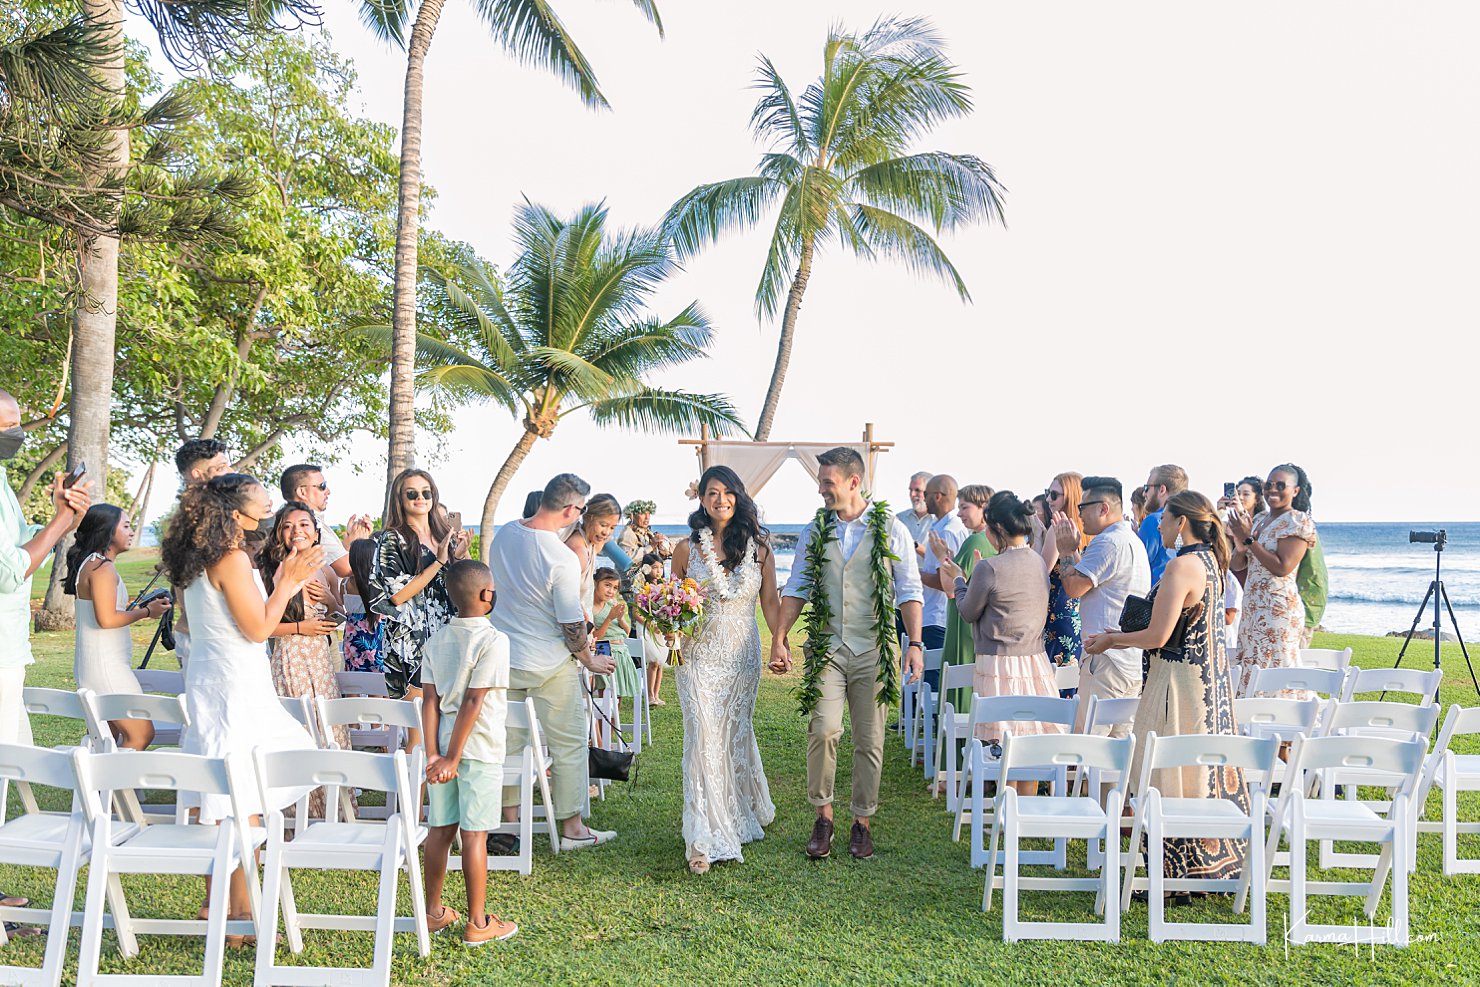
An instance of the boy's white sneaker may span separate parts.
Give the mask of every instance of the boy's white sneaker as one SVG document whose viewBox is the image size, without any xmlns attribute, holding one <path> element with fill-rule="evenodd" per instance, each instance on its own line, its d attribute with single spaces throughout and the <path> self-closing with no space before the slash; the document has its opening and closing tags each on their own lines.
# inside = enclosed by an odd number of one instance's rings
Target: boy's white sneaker
<svg viewBox="0 0 1480 987">
<path fill-rule="evenodd" d="M 590 848 L 610 842 L 615 839 L 618 834 L 614 831 L 602 831 L 591 829 L 588 836 L 577 838 L 562 836 L 560 842 L 560 851 L 569 851 Z"/>
</svg>

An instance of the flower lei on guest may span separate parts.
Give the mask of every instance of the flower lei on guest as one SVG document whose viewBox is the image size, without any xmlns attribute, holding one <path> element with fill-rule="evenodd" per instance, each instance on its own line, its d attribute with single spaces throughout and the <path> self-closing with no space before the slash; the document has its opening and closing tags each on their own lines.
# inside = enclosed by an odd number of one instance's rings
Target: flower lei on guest
<svg viewBox="0 0 1480 987">
<path fill-rule="evenodd" d="M 837 539 L 835 514 L 823 507 L 814 518 L 814 532 L 804 552 L 803 577 L 810 590 L 809 605 L 802 621 L 805 636 L 802 682 L 797 691 L 801 715 L 807 716 L 813 712 L 821 698 L 820 680 L 823 670 L 830 662 L 830 636 L 827 629 L 834 615 L 832 603 L 827 597 L 824 580 L 827 544 Z M 900 560 L 890 550 L 889 539 L 892 517 L 887 502 L 878 501 L 868 511 L 870 568 L 873 579 L 874 635 L 880 658 L 877 680 L 883 685 L 877 697 L 880 705 L 891 706 L 898 701 L 898 644 L 895 634 L 891 563 Z"/>
</svg>

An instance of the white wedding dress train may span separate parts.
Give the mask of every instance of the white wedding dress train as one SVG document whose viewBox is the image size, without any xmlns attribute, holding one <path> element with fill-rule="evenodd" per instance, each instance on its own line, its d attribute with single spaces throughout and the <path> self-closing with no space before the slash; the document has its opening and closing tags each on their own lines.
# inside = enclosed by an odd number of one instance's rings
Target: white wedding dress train
<svg viewBox="0 0 1480 987">
<path fill-rule="evenodd" d="M 705 545 L 693 545 L 687 575 L 710 586 L 704 623 L 695 639 L 685 642 L 681 662 L 674 674 L 683 717 L 683 834 L 689 859 L 702 856 L 710 861 L 743 860 L 742 844 L 762 839 L 775 814 L 752 723 L 763 665 L 756 610 L 761 584 L 761 571 L 753 542 L 733 574 L 725 572 Z"/>
</svg>

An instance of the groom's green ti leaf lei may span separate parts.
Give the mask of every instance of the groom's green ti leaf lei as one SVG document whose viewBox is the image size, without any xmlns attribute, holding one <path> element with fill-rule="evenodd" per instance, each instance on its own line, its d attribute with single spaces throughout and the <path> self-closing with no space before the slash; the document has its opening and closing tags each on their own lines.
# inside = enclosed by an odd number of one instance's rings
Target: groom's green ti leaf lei
<svg viewBox="0 0 1480 987">
<path fill-rule="evenodd" d="M 835 514 L 825 508 L 819 510 L 814 520 L 814 532 L 804 551 L 803 577 L 810 590 L 809 605 L 803 620 L 805 634 L 803 676 L 798 692 L 800 712 L 806 717 L 812 713 L 821 697 L 820 681 L 823 670 L 830 662 L 831 638 L 828 629 L 835 612 L 825 589 L 826 546 L 837 539 Z M 878 680 L 882 686 L 877 698 L 881 705 L 891 706 L 898 701 L 897 642 L 895 632 L 891 563 L 900 560 L 889 549 L 889 536 L 892 518 L 886 501 L 873 504 L 867 520 L 870 536 L 870 566 L 873 583 L 874 635 L 880 658 Z"/>
</svg>

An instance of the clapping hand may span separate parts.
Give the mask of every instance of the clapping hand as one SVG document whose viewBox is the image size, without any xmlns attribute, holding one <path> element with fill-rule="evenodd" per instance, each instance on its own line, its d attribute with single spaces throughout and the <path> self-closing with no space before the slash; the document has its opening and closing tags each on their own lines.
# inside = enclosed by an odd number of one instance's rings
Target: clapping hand
<svg viewBox="0 0 1480 987">
<path fill-rule="evenodd" d="M 950 558 L 946 558 L 939 561 L 938 573 L 944 585 L 952 584 L 958 579 L 964 577 L 964 571 Z"/>
<path fill-rule="evenodd" d="M 1061 554 L 1071 554 L 1077 550 L 1080 544 L 1081 534 L 1077 522 L 1066 514 L 1062 512 L 1055 512 L 1054 516 L 1053 531 L 1057 548 Z"/>
<path fill-rule="evenodd" d="M 274 581 L 276 585 L 290 585 L 300 590 L 306 584 L 323 564 L 323 549 L 317 545 L 303 550 L 294 548 L 279 566 Z"/>
<path fill-rule="evenodd" d="M 328 593 L 326 587 L 321 583 L 316 580 L 311 579 L 302 587 L 306 602 L 321 604 L 325 603 L 328 599 Z"/>
<path fill-rule="evenodd" d="M 351 515 L 346 523 L 344 535 L 342 541 L 346 547 L 352 545 L 354 541 L 371 537 L 373 530 L 372 522 L 368 515 Z"/>
<path fill-rule="evenodd" d="M 1241 543 L 1246 538 L 1250 536 L 1252 531 L 1252 518 L 1248 513 L 1240 509 L 1232 512 L 1229 517 L 1228 522 L 1230 533 L 1236 542 Z"/>
<path fill-rule="evenodd" d="M 927 539 L 929 548 L 939 562 L 944 562 L 952 558 L 953 552 L 947 543 L 936 532 L 928 532 Z"/>
</svg>

